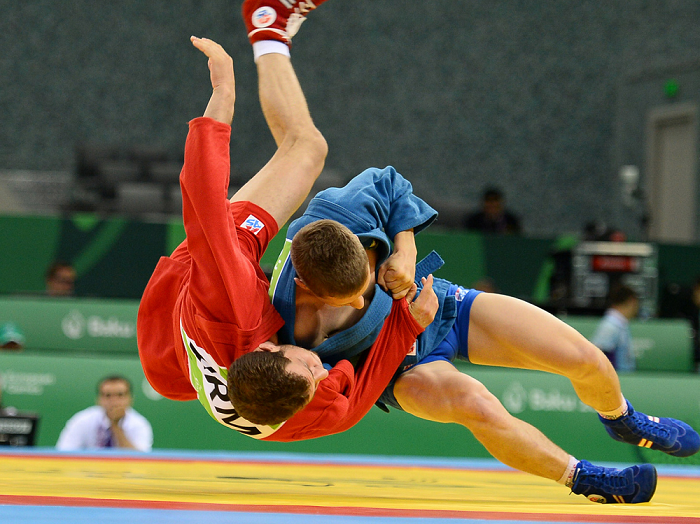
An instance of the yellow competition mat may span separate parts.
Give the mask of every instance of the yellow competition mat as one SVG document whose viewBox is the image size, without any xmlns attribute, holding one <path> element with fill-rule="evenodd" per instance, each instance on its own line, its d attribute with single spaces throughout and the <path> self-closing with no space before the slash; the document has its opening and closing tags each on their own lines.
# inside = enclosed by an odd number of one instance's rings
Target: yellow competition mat
<svg viewBox="0 0 700 524">
<path fill-rule="evenodd" d="M 489 520 L 545 520 L 574 522 L 655 522 L 667 524 L 674 522 L 700 522 L 700 478 L 697 468 L 690 468 L 691 473 L 660 473 L 656 495 L 651 503 L 636 505 L 603 505 L 592 503 L 552 482 L 501 467 L 476 466 L 472 467 L 412 464 L 406 459 L 400 463 L 361 458 L 354 462 L 323 459 L 258 457 L 254 454 L 230 456 L 104 454 L 70 455 L 48 452 L 0 452 L 0 504 L 16 505 L 88 506 L 271 512 L 457 518 L 485 518 Z"/>
</svg>

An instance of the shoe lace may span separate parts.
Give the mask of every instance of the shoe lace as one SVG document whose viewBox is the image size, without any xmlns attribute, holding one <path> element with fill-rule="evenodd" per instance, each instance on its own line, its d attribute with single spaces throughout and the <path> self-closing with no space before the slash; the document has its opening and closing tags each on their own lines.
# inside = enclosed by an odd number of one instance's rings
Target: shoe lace
<svg viewBox="0 0 700 524">
<path fill-rule="evenodd" d="M 306 19 L 305 15 L 317 7 L 310 0 L 306 0 L 300 2 L 289 15 L 287 22 L 286 30 L 287 34 L 290 39 L 296 35 L 302 24 Z"/>
<path fill-rule="evenodd" d="M 311 0 L 305 0 L 299 1 L 298 5 L 294 6 L 297 2 L 297 0 L 280 0 L 283 5 L 288 9 L 298 14 L 306 14 L 317 7 Z"/>
<path fill-rule="evenodd" d="M 286 31 L 290 39 L 297 33 L 300 28 L 302 23 L 306 20 L 305 16 L 295 12 L 289 15 L 287 23 Z"/>
<path fill-rule="evenodd" d="M 634 433 L 645 438 L 650 434 L 656 437 L 667 440 L 671 438 L 671 434 L 669 430 L 664 427 L 660 424 L 652 421 L 645 415 L 638 415 L 635 413 L 634 421 L 635 425 Z"/>
<path fill-rule="evenodd" d="M 299 2 L 298 9 L 301 14 L 305 14 L 316 8 L 315 4 L 310 0 L 307 0 Z"/>
<path fill-rule="evenodd" d="M 627 477 L 618 470 L 612 470 L 600 467 L 591 472 L 587 472 L 586 477 L 582 479 L 583 483 L 590 485 L 597 488 L 602 488 L 610 492 L 618 492 L 629 485 Z"/>
</svg>

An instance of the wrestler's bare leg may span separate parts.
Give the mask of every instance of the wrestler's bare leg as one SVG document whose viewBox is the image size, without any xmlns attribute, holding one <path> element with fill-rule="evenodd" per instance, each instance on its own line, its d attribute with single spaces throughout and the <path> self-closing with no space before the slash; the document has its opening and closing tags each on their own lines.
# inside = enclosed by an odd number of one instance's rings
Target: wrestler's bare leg
<svg viewBox="0 0 700 524">
<path fill-rule="evenodd" d="M 396 399 L 405 411 L 423 419 L 439 422 L 460 424 L 472 432 L 479 442 L 499 461 L 516 469 L 556 481 L 561 478 L 569 463 L 570 456 L 531 425 L 510 415 L 494 395 L 475 379 L 458 371 L 452 364 L 444 361 L 437 361 L 417 366 L 400 376 L 395 385 L 394 392 Z"/>
<path fill-rule="evenodd" d="M 559 374 L 569 378 L 582 401 L 599 411 L 613 411 L 624 403 L 617 375 L 605 355 L 576 331 L 555 317 L 528 303 L 507 296 L 485 293 L 476 297 L 471 307 L 468 340 L 470 361 L 476 364 L 538 370 Z M 407 412 L 429 420 L 458 423 L 468 428 L 495 458 L 517 469 L 555 480 L 559 479 L 569 463 L 569 455 L 554 444 L 537 429 L 510 415 L 496 398 L 478 381 L 458 371 L 450 364 L 443 361 L 418 366 L 400 377 L 394 390 L 398 402 Z"/>
<path fill-rule="evenodd" d="M 259 76 L 259 93 L 262 109 L 269 127 L 278 146 L 276 153 L 266 165 L 232 197 L 230 201 L 250 201 L 259 205 L 273 216 L 280 227 L 286 222 L 304 201 L 323 168 L 328 149 L 325 139 L 315 126 L 311 118 L 306 101 L 289 58 L 283 54 L 271 53 L 259 57 L 256 62 Z"/>
<path fill-rule="evenodd" d="M 475 364 L 546 371 L 564 376 L 570 380 L 581 401 L 600 412 L 612 412 L 625 403 L 617 374 L 607 357 L 595 346 L 574 329 L 552 315 L 524 301 L 503 295 L 483 293 L 476 297 L 470 312 L 468 344 L 469 360 Z"/>
</svg>

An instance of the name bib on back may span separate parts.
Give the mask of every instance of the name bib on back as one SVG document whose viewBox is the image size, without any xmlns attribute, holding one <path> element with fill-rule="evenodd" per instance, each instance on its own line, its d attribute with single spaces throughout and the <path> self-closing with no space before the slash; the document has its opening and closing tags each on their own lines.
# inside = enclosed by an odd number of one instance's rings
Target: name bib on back
<svg viewBox="0 0 700 524">
<path fill-rule="evenodd" d="M 239 416 L 229 399 L 227 383 L 227 369 L 220 367 L 206 351 L 187 335 L 181 322 L 180 326 L 184 345 L 187 351 L 191 384 L 197 392 L 198 399 L 210 415 L 219 423 L 240 433 L 256 439 L 262 439 L 275 433 L 285 422 L 272 426 L 255 424 Z"/>
</svg>

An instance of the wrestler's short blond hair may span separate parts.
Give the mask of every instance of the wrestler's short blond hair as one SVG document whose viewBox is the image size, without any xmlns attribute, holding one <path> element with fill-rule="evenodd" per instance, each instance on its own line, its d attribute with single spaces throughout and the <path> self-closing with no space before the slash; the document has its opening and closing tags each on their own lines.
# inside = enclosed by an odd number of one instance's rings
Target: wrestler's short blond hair
<svg viewBox="0 0 700 524">
<path fill-rule="evenodd" d="M 368 256 L 358 237 L 346 227 L 333 220 L 323 219 L 308 224 L 299 230 L 293 238 L 291 249 L 291 259 L 298 276 L 313 293 L 320 297 L 346 297 L 362 291 L 367 279 L 369 268 Z"/>
</svg>

